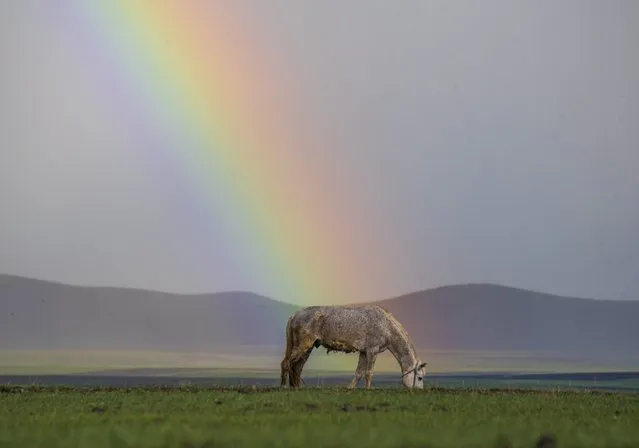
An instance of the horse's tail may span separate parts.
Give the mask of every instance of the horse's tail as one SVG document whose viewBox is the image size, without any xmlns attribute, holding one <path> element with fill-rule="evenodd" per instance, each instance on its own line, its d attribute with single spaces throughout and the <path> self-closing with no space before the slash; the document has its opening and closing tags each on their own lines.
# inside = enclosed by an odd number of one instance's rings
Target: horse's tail
<svg viewBox="0 0 639 448">
<path fill-rule="evenodd" d="M 290 360 L 293 348 L 293 335 L 292 322 L 293 314 L 287 319 L 286 330 L 286 345 L 284 357 L 281 363 L 281 386 L 284 387 L 288 377 L 290 377 L 291 369 Z"/>
</svg>

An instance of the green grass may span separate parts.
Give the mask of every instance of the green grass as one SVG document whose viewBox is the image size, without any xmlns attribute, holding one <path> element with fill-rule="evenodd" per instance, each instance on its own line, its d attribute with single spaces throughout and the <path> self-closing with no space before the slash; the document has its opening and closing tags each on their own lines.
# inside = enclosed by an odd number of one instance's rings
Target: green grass
<svg viewBox="0 0 639 448">
<path fill-rule="evenodd" d="M 83 389 L 0 386 L 0 446 L 41 447 L 235 447 L 382 447 L 533 447 L 542 433 L 554 434 L 560 447 L 639 447 L 639 394 L 620 394 L 587 392 L 436 389 L 412 392 L 399 389 L 349 390 L 341 389 L 303 389 L 295 391 L 274 389 L 226 388 Z"/>
</svg>

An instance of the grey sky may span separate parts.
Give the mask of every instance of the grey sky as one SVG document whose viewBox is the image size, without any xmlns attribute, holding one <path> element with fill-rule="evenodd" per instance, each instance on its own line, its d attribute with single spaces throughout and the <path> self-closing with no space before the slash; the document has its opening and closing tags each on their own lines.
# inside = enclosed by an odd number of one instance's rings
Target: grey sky
<svg viewBox="0 0 639 448">
<path fill-rule="evenodd" d="M 291 95 L 306 107 L 318 139 L 330 134 L 329 160 L 349 174 L 349 186 L 376 220 L 376 236 L 394 249 L 393 270 L 377 281 L 375 291 L 362 287 L 361 301 L 457 282 L 492 282 L 561 294 L 605 298 L 637 299 L 639 288 L 639 34 L 639 3 L 635 1 L 502 1 L 303 2 L 247 1 L 243 11 L 258 26 L 279 59 L 286 62 Z M 43 1 L 8 1 L 0 7 L 0 222 L 0 272 L 74 283 L 142 287 L 182 292 L 247 289 L 294 301 L 227 266 L 223 257 L 202 264 L 200 250 L 214 254 L 223 242 L 213 236 L 200 245 L 184 241 L 182 225 L 163 204 L 171 190 L 170 181 L 160 190 L 144 175 L 143 160 L 132 159 L 129 129 L 104 109 L 70 44 Z"/>
</svg>

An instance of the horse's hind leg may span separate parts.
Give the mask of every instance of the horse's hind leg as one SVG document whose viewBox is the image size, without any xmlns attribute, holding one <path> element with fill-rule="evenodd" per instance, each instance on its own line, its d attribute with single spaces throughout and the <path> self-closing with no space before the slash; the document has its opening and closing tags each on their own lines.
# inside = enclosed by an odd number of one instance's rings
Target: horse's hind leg
<svg viewBox="0 0 639 448">
<path fill-rule="evenodd" d="M 289 375 L 289 385 L 292 387 L 299 387 L 301 384 L 301 374 L 303 367 L 314 347 L 315 338 L 301 337 L 298 345 L 293 349 L 289 360 L 290 364 Z"/>
<path fill-rule="evenodd" d="M 293 315 L 287 320 L 285 334 L 286 345 L 284 357 L 281 363 L 281 387 L 284 387 L 286 383 L 288 377 L 290 377 L 290 366 L 291 356 L 293 349 L 295 345 L 294 334 L 293 325 L 292 327 Z"/>
<path fill-rule="evenodd" d="M 367 359 L 365 351 L 360 352 L 358 362 L 354 376 L 351 382 L 347 388 L 353 389 L 357 385 L 364 373 L 364 370 L 366 366 L 366 361 Z"/>
<path fill-rule="evenodd" d="M 291 375 L 295 378 L 296 382 L 295 383 L 296 387 L 301 386 L 301 373 L 305 364 L 314 348 L 312 345 L 293 365 L 291 371 Z"/>
<path fill-rule="evenodd" d="M 290 359 L 286 358 L 282 360 L 281 365 L 281 382 L 280 386 L 283 387 L 286 385 L 286 382 L 289 375 L 290 367 Z"/>
<path fill-rule="evenodd" d="M 289 385 L 292 387 L 301 387 L 301 375 L 303 367 L 311 352 L 313 348 L 309 348 L 306 352 L 299 357 L 291 361 L 291 367 L 289 373 Z"/>
</svg>

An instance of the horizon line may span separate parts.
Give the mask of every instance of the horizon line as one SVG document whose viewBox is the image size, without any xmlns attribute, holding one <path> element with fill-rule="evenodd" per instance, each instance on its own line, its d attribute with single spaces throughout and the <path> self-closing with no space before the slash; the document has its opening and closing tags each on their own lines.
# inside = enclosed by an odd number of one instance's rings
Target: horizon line
<svg viewBox="0 0 639 448">
<path fill-rule="evenodd" d="M 267 295 L 248 290 L 236 289 L 238 290 L 226 290 L 189 293 L 181 292 L 170 292 L 152 288 L 148 288 L 127 286 L 116 286 L 94 285 L 74 283 L 69 283 L 58 280 L 51 280 L 44 278 L 31 277 L 17 274 L 3 273 L 0 272 L 0 277 L 12 277 L 27 280 L 78 288 L 97 289 L 117 289 L 133 291 L 158 293 L 173 296 L 199 296 L 229 294 L 249 294 L 286 305 L 298 307 L 303 307 L 308 305 L 300 305 L 271 297 Z M 359 304 L 370 304 L 403 298 L 416 294 L 448 288 L 470 286 L 482 286 L 493 287 L 516 290 L 523 292 L 552 296 L 558 298 L 582 300 L 594 301 L 617 302 L 630 302 L 637 301 L 637 299 L 610 299 L 590 297 L 570 296 L 526 288 L 518 287 L 500 283 L 482 282 L 460 282 L 425 288 L 403 293 L 389 297 L 367 300 L 351 302 L 352 305 Z"/>
</svg>

